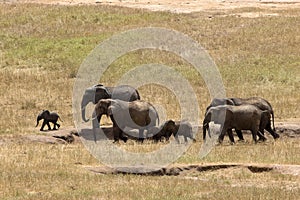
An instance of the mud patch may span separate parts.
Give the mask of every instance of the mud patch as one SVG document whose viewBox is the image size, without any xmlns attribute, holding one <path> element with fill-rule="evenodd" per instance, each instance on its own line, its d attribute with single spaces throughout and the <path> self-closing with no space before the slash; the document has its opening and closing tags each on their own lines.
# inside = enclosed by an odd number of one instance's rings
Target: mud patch
<svg viewBox="0 0 300 200">
<path fill-rule="evenodd" d="M 159 169 L 154 166 L 148 166 L 126 167 L 126 166 L 111 168 L 104 166 L 95 167 L 93 166 L 84 166 L 84 168 L 94 173 L 105 174 L 134 174 L 138 175 L 159 176 L 181 176 L 179 175 L 188 176 L 191 174 L 195 175 L 195 173 L 199 173 L 215 171 L 232 168 L 239 169 L 248 169 L 252 173 L 257 173 L 268 172 L 272 171 L 283 174 L 287 174 L 296 176 L 300 176 L 300 165 L 270 165 L 248 164 L 195 164 L 191 165 L 173 165 L 165 167 Z M 150 172 L 149 171 L 149 169 L 153 170 Z"/>
<path fill-rule="evenodd" d="M 23 135 L 21 139 L 25 142 L 34 142 L 48 144 L 64 144 L 77 143 L 81 142 L 78 134 L 76 130 L 72 128 L 67 128 L 63 129 L 48 131 L 44 131 L 39 135 Z"/>
<path fill-rule="evenodd" d="M 300 136 L 300 125 L 296 123 L 279 123 L 276 127 L 276 129 L 277 133 L 281 135 L 282 136 L 286 136 L 292 138 L 299 138 Z"/>
</svg>

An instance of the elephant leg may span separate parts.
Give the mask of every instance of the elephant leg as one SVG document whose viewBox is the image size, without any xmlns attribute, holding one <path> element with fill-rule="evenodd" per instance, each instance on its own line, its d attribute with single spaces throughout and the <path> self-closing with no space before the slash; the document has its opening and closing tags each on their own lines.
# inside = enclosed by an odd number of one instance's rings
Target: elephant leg
<svg viewBox="0 0 300 200">
<path fill-rule="evenodd" d="M 178 144 L 180 144 L 178 133 L 175 135 L 175 139 Z"/>
<path fill-rule="evenodd" d="M 234 144 L 235 143 L 232 131 L 232 129 L 228 129 L 227 131 L 231 144 Z"/>
<path fill-rule="evenodd" d="M 144 139 L 144 134 L 143 136 L 144 130 L 145 129 L 139 129 L 139 136 L 138 141 L 142 143 L 143 143 Z"/>
<path fill-rule="evenodd" d="M 203 127 L 203 141 L 205 141 L 206 137 L 206 132 L 207 128 L 204 124 Z"/>
<path fill-rule="evenodd" d="M 43 130 L 46 124 L 46 121 L 44 120 L 42 125 L 40 129 L 40 131 L 44 131 Z"/>
<path fill-rule="evenodd" d="M 257 134 L 257 131 L 255 130 L 251 130 L 252 136 L 254 142 L 257 143 L 257 136 L 256 138 Z"/>
<path fill-rule="evenodd" d="M 244 141 L 243 135 L 241 130 L 235 130 L 239 139 L 239 141 Z"/>
<path fill-rule="evenodd" d="M 58 125 L 57 122 L 52 123 L 54 124 L 53 130 L 57 130 L 59 127 L 59 123 Z M 57 126 L 58 128 L 56 128 Z"/>
<path fill-rule="evenodd" d="M 50 122 L 48 120 L 47 123 L 46 123 L 48 127 L 48 130 L 51 130 Z"/>
<path fill-rule="evenodd" d="M 258 131 L 257 134 L 259 137 L 259 141 L 266 141 L 267 140 L 264 135 L 263 135 L 261 131 Z"/>
<path fill-rule="evenodd" d="M 220 130 L 221 130 L 221 132 L 218 139 L 220 140 L 218 140 L 220 144 L 223 142 L 225 135 L 227 130 L 224 128 L 226 126 L 222 126 Z"/>
<path fill-rule="evenodd" d="M 113 130 L 114 142 L 118 142 L 120 138 L 120 134 L 121 130 L 119 127 L 115 126 L 113 126 Z"/>
<path fill-rule="evenodd" d="M 94 119 L 93 118 L 92 123 L 93 128 L 99 128 L 100 126 L 99 127 L 99 123 L 98 119 Z"/>
<path fill-rule="evenodd" d="M 119 138 L 125 142 L 126 143 L 128 139 L 125 135 L 124 137 L 123 131 L 121 129 L 119 136 Z"/>
<path fill-rule="evenodd" d="M 264 128 L 274 137 L 272 138 L 276 139 L 280 137 L 279 134 L 276 133 L 271 127 L 271 123 L 268 123 L 266 127 Z"/>
<path fill-rule="evenodd" d="M 186 144 L 188 141 L 187 137 L 188 139 L 188 136 L 184 135 L 184 140 Z M 189 138 L 190 138 L 190 137 L 189 136 Z"/>
<path fill-rule="evenodd" d="M 258 133 L 257 134 L 259 138 L 258 140 L 261 141 L 265 141 L 266 139 L 264 136 L 264 129 L 262 128 L 263 129 L 260 128 Z"/>
</svg>

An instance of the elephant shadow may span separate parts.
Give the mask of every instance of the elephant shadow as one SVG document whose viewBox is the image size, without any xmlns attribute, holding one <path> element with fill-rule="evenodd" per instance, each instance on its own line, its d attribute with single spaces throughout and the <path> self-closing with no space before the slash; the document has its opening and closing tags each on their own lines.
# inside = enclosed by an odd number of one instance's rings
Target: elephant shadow
<svg viewBox="0 0 300 200">
<path fill-rule="evenodd" d="M 103 127 L 101 128 L 91 129 L 85 128 L 87 129 L 82 129 L 79 134 L 83 139 L 93 141 L 95 140 L 94 136 L 94 132 L 96 135 L 96 139 L 99 140 L 112 140 L 114 139 L 113 134 L 113 128 L 111 127 Z"/>
</svg>

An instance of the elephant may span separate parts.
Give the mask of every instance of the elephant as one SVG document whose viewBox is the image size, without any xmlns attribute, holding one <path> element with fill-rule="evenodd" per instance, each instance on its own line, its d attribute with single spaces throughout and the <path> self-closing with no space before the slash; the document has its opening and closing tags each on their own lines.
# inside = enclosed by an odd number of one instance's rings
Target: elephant
<svg viewBox="0 0 300 200">
<path fill-rule="evenodd" d="M 175 132 L 173 132 L 173 134 L 177 142 L 179 143 L 178 135 L 179 136 L 183 136 L 184 138 L 184 140 L 187 144 L 187 138 L 189 138 L 194 142 L 196 142 L 196 139 L 194 139 L 192 130 L 192 126 L 188 121 L 184 120 L 182 121 L 175 121 Z"/>
<path fill-rule="evenodd" d="M 113 123 L 113 129 L 114 141 L 117 142 L 121 139 L 126 143 L 127 139 L 123 134 L 125 127 L 128 127 L 139 130 L 139 139 L 142 143 L 144 139 L 143 132 L 151 127 L 156 126 L 156 123 L 159 124 L 159 117 L 157 112 L 154 106 L 147 102 L 141 100 L 137 100 L 129 102 L 124 101 L 117 99 L 102 99 L 96 104 L 93 116 L 97 118 L 98 124 L 103 114 L 104 114 L 110 117 Z"/>
<path fill-rule="evenodd" d="M 51 112 L 48 110 L 44 110 L 38 115 L 37 120 L 37 122 L 36 127 L 37 127 L 39 123 L 39 121 L 43 119 L 43 123 L 41 129 L 40 127 L 40 131 L 43 131 L 45 125 L 49 126 L 48 127 L 48 130 L 52 130 L 51 129 L 49 121 L 50 122 L 54 124 L 53 130 L 55 130 L 59 129 L 60 125 L 57 122 L 59 118 L 61 122 L 62 121 L 60 117 L 57 113 L 53 112 Z M 57 129 L 56 127 L 57 125 Z"/>
<path fill-rule="evenodd" d="M 152 137 L 153 140 L 157 142 L 162 140 L 162 137 L 165 137 L 167 141 L 168 141 L 171 135 L 173 135 L 178 143 L 180 143 L 178 138 L 179 136 L 183 136 L 186 143 L 188 141 L 187 138 L 189 138 L 193 140 L 193 142 L 197 142 L 196 141 L 193 137 L 192 126 L 187 120 L 179 121 L 168 120 L 158 128 L 159 127 L 153 127 L 149 132 L 150 135 L 154 135 Z"/>
<path fill-rule="evenodd" d="M 155 126 L 151 127 L 147 130 L 147 136 L 155 141 L 155 142 L 162 141 L 163 136 L 167 142 L 171 136 L 172 136 L 175 131 L 176 133 L 176 126 L 174 121 L 173 120 L 169 120 L 163 123 L 163 124 L 159 126 Z"/>
<path fill-rule="evenodd" d="M 274 112 L 273 109 L 271 105 L 266 99 L 259 97 L 252 97 L 248 98 L 229 98 L 235 103 L 233 104 L 237 106 L 242 105 L 249 104 L 253 105 L 257 107 L 263 111 L 266 110 L 270 112 L 272 119 L 273 131 L 275 132 L 276 128 L 275 130 Z"/>
<path fill-rule="evenodd" d="M 88 104 L 88 103 L 93 102 L 91 103 L 96 104 L 99 100 L 112 98 L 113 99 L 119 99 L 125 101 L 129 101 L 140 100 L 140 96 L 138 91 L 134 88 L 128 85 L 121 85 L 114 87 L 107 87 L 101 84 L 99 84 L 93 86 L 86 89 L 82 99 L 81 104 L 82 118 L 84 122 L 88 122 L 89 120 L 90 119 L 86 119 L 85 113 L 85 109 Z"/>
<path fill-rule="evenodd" d="M 221 124 L 221 133 L 219 137 L 219 143 L 222 143 L 226 132 L 228 133 L 231 143 L 234 143 L 234 140 L 232 132 L 233 128 L 240 131 L 243 130 L 251 130 L 253 140 L 257 143 L 257 134 L 263 140 L 267 140 L 261 132 L 267 125 L 270 121 L 270 111 L 263 111 L 253 105 L 239 105 L 241 106 L 224 105 L 209 108 L 203 121 L 203 139 L 206 140 L 206 130 L 209 130 L 209 122 L 213 122 L 217 124 Z"/>
<path fill-rule="evenodd" d="M 260 97 L 251 97 L 249 98 L 217 98 L 213 99 L 209 106 L 207 107 L 206 112 L 210 109 L 209 108 L 221 105 L 233 105 L 237 106 L 244 105 L 249 105 L 247 104 L 253 105 L 259 108 L 260 110 L 265 111 L 269 111 L 270 114 L 272 118 L 273 126 L 273 130 L 271 127 L 271 123 L 268 123 L 265 128 L 273 137 L 275 139 L 279 138 L 279 136 L 276 132 L 275 130 L 274 119 L 274 112 L 272 107 L 270 103 L 266 100 Z M 240 130 L 236 130 L 236 132 L 240 140 L 244 140 L 242 133 Z M 263 136 L 264 134 L 264 130 L 262 130 L 261 132 Z"/>
</svg>

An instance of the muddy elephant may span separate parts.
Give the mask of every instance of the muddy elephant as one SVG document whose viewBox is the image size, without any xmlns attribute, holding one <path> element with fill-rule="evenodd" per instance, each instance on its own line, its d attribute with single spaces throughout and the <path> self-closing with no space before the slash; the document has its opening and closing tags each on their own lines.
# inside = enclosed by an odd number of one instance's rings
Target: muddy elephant
<svg viewBox="0 0 300 200">
<path fill-rule="evenodd" d="M 85 113 L 85 109 L 89 102 L 96 104 L 99 100 L 104 99 L 110 99 L 108 98 L 115 99 L 119 99 L 125 101 L 130 101 L 139 100 L 140 96 L 137 90 L 134 88 L 130 86 L 126 85 L 122 85 L 114 87 L 108 87 L 101 85 L 103 84 L 99 84 L 93 86 L 86 89 L 81 102 L 82 119 L 85 122 L 89 121 L 89 119 L 86 119 Z"/>
<path fill-rule="evenodd" d="M 41 129 L 40 127 L 40 131 L 43 131 L 45 125 L 49 126 L 48 127 L 48 130 L 51 130 L 50 122 L 54 124 L 53 130 L 57 130 L 60 126 L 57 122 L 59 118 L 61 122 L 62 121 L 58 114 L 54 112 L 50 112 L 49 110 L 44 110 L 38 115 L 37 120 L 36 128 L 38 126 L 39 122 L 39 121 L 43 119 L 43 123 Z"/>
<path fill-rule="evenodd" d="M 211 107 L 207 112 L 205 117 L 203 121 L 203 139 L 206 140 L 206 130 L 209 130 L 209 122 L 213 122 L 216 124 L 221 124 L 221 129 L 220 127 L 221 132 L 219 138 L 219 143 L 223 143 L 222 142 L 226 133 L 227 132 L 230 139 L 231 143 L 234 143 L 234 137 L 233 139 L 232 129 L 240 130 L 251 130 L 253 140 L 257 143 L 257 134 L 262 140 L 266 140 L 266 139 L 261 132 L 270 121 L 270 111 L 263 111 L 253 105 L 243 105 L 239 106 L 225 105 L 221 106 Z"/>
<path fill-rule="evenodd" d="M 263 111 L 269 111 L 269 112 L 271 116 L 273 128 L 271 126 L 271 122 L 267 124 L 265 130 L 267 130 L 273 137 L 275 139 L 279 138 L 279 135 L 275 132 L 274 117 L 274 113 L 273 109 L 271 105 L 266 99 L 259 97 L 252 97 L 248 98 L 217 98 L 213 99 L 209 106 L 207 107 L 206 112 L 210 109 L 209 108 L 221 105 L 233 105 L 237 106 L 244 105 L 253 105 Z M 242 137 L 242 132 L 238 130 L 236 130 L 236 132 L 240 140 L 244 140 L 243 135 Z M 263 130 L 261 132 L 264 136 L 264 130 Z"/>
<path fill-rule="evenodd" d="M 157 112 L 153 105 L 147 102 L 140 100 L 129 102 L 124 101 L 116 99 L 102 99 L 96 104 L 94 114 L 93 112 L 93 117 L 96 117 L 99 124 L 102 115 L 106 115 L 110 117 L 113 123 L 113 129 L 114 141 L 117 142 L 120 138 L 125 142 L 127 141 L 127 137 L 124 136 L 123 132 L 126 127 L 139 130 L 139 140 L 142 141 L 144 140 L 144 130 L 146 130 L 159 124 L 159 117 Z"/>
<path fill-rule="evenodd" d="M 184 120 L 182 121 L 177 121 L 169 120 L 162 124 L 160 128 L 154 127 L 150 132 L 151 135 L 153 135 L 152 137 L 157 143 L 157 141 L 161 141 L 163 137 L 168 141 L 171 135 L 173 135 L 178 143 L 180 143 L 178 137 L 183 135 L 185 143 L 186 142 L 188 142 L 187 138 L 189 138 L 195 142 L 197 141 L 193 138 L 192 126 L 189 122 Z M 156 132 L 156 134 L 154 133 L 153 132 L 154 129 Z"/>
</svg>

